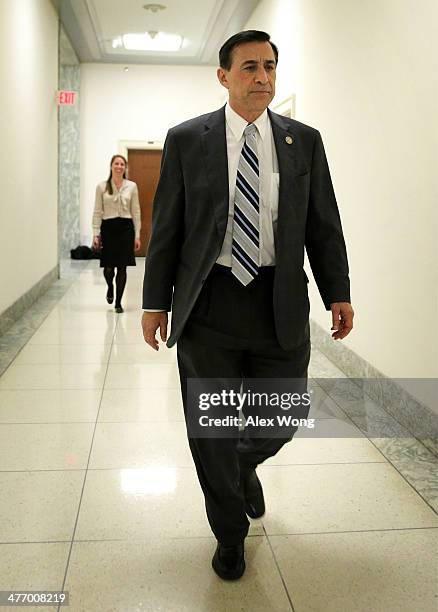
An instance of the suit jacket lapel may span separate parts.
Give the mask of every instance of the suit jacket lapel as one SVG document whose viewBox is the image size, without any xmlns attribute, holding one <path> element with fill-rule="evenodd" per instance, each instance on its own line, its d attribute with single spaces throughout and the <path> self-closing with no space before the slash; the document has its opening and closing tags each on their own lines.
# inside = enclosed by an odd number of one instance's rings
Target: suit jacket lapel
<svg viewBox="0 0 438 612">
<path fill-rule="evenodd" d="M 225 119 L 225 107 L 224 107 L 210 114 L 205 123 L 205 131 L 201 134 L 201 139 L 207 171 L 212 198 L 214 205 L 214 212 L 219 235 L 222 239 L 225 233 L 228 219 L 229 199 L 229 189 L 228 166 Z"/>
<path fill-rule="evenodd" d="M 297 141 L 293 126 L 280 115 L 273 113 L 268 109 L 276 149 L 279 168 L 280 182 L 278 209 L 277 242 L 276 244 L 277 254 L 277 261 L 281 258 L 282 248 L 283 244 L 287 242 L 290 237 L 290 233 L 296 226 L 296 214 L 295 203 L 296 201 L 294 196 L 297 192 L 295 181 L 296 176 L 302 174 L 305 170 L 303 163 L 300 157 Z"/>
<path fill-rule="evenodd" d="M 268 113 L 270 118 L 279 166 L 281 189 L 281 194 L 290 194 L 293 187 L 293 182 L 294 176 L 301 173 L 300 161 L 297 157 L 297 149 L 296 140 L 293 128 L 288 122 L 284 121 L 282 116 L 272 112 L 268 108 Z"/>
</svg>

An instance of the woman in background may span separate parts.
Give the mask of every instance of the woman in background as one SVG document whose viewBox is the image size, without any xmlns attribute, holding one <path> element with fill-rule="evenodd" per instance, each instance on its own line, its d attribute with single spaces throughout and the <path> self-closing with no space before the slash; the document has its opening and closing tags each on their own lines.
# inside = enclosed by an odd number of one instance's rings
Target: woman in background
<svg viewBox="0 0 438 612">
<path fill-rule="evenodd" d="M 141 217 L 137 185 L 126 178 L 127 161 L 122 155 L 115 155 L 111 158 L 110 167 L 110 174 L 107 180 L 98 184 L 96 190 L 96 196 L 93 217 L 93 248 L 102 250 L 100 264 L 108 287 L 106 298 L 108 303 L 112 304 L 114 300 L 114 290 L 113 283 L 116 267 L 117 271 L 115 279 L 116 288 L 115 301 L 115 312 L 120 313 L 124 312 L 121 302 L 127 279 L 126 266 L 136 266 L 134 251 L 138 251 L 141 245 L 140 240 Z"/>
</svg>

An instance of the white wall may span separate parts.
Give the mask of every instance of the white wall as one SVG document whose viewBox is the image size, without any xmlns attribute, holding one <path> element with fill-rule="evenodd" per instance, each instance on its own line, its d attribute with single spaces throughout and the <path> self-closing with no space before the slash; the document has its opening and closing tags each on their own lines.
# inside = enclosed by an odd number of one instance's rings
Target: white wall
<svg viewBox="0 0 438 612">
<path fill-rule="evenodd" d="M 57 109 L 55 100 L 58 78 L 58 18 L 49 0 L 15 0 L 0 3 L 0 69 L 1 81 L 0 112 L 0 130 L 2 141 L 0 149 L 0 163 L 2 179 L 0 206 L 0 314 L 34 285 L 57 264 Z"/>
<path fill-rule="evenodd" d="M 155 141 L 163 144 L 168 128 L 192 117 L 214 110 L 223 105 L 227 97 L 226 92 L 217 81 L 215 67 L 131 65 L 126 73 L 123 65 L 93 64 L 82 64 L 81 69 L 81 236 L 82 244 L 89 244 L 92 235 L 91 222 L 96 184 L 108 177 L 110 157 L 120 151 L 119 143 L 124 140 Z"/>
<path fill-rule="evenodd" d="M 346 235 L 352 277 L 352 298 L 356 313 L 356 330 L 343 342 L 386 375 L 394 377 L 438 377 L 437 299 L 438 123 L 437 67 L 438 43 L 436 32 L 438 5 L 435 0 L 311 0 L 263 0 L 245 27 L 267 30 L 280 48 L 278 102 L 292 92 L 297 94 L 297 119 L 320 129 L 324 140 Z M 312 290 L 312 317 L 329 331 L 330 320 L 313 285 Z"/>
</svg>

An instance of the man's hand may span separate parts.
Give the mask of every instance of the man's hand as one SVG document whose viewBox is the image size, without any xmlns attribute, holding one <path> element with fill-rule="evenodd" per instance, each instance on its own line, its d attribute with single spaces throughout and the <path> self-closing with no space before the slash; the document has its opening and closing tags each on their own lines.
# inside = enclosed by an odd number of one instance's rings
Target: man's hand
<svg viewBox="0 0 438 612">
<path fill-rule="evenodd" d="M 97 251 L 101 248 L 101 241 L 100 236 L 95 236 L 93 237 L 92 248 Z"/>
<path fill-rule="evenodd" d="M 134 246 L 134 251 L 137 252 L 139 251 L 141 247 L 141 243 L 140 239 L 135 239 Z"/>
<path fill-rule="evenodd" d="M 160 331 L 160 337 L 164 343 L 167 339 L 167 329 L 168 317 L 167 312 L 163 311 L 164 312 L 143 312 L 142 320 L 141 323 L 143 331 L 143 335 L 145 342 L 151 346 L 154 350 L 159 351 L 159 344 L 156 338 L 156 332 L 159 327 Z"/>
<path fill-rule="evenodd" d="M 331 337 L 336 340 L 345 338 L 349 334 L 353 327 L 353 322 L 354 312 L 350 303 L 347 302 L 331 303 L 332 321 L 332 329 L 334 332 Z"/>
</svg>

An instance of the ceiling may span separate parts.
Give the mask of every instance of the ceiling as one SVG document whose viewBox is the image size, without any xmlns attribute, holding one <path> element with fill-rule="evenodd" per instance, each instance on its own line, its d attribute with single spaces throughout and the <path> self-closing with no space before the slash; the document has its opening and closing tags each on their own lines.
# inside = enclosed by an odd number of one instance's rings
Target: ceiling
<svg viewBox="0 0 438 612">
<path fill-rule="evenodd" d="M 81 62 L 164 64 L 217 65 L 217 57 L 219 48 L 228 37 L 242 29 L 260 0 L 161 0 L 158 4 L 167 8 L 155 12 L 143 8 L 149 0 L 51 0 L 59 12 L 61 21 Z M 149 30 L 181 35 L 184 39 L 180 50 L 176 52 L 150 51 L 130 51 L 112 47 L 112 39 L 127 33 L 143 33 Z"/>
</svg>

